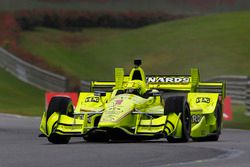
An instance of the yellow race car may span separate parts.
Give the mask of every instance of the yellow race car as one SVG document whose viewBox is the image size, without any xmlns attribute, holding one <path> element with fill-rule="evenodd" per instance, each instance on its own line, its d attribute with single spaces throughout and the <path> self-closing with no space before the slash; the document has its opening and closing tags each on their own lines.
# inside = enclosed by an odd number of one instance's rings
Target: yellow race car
<svg viewBox="0 0 250 167">
<path fill-rule="evenodd" d="M 198 69 L 191 69 L 191 75 L 187 75 L 179 76 L 175 75 L 153 76 L 146 76 L 141 66 L 141 60 L 135 60 L 135 65 L 128 76 L 124 75 L 124 69 L 120 68 L 115 68 L 115 81 L 111 82 L 103 82 L 93 81 L 91 85 L 91 91 L 80 93 L 76 108 L 73 107 L 71 99 L 67 97 L 53 97 L 49 104 L 48 110 L 43 113 L 40 128 L 41 132 L 46 136 L 51 143 L 58 144 L 64 144 L 68 143 L 71 137 L 83 137 L 86 141 L 101 142 L 106 142 L 114 140 L 143 140 L 165 138 L 170 142 L 188 142 L 190 138 L 197 141 L 204 140 L 218 140 L 221 132 L 222 114 L 222 107 L 225 91 L 223 83 L 212 83 L 200 82 Z"/>
</svg>

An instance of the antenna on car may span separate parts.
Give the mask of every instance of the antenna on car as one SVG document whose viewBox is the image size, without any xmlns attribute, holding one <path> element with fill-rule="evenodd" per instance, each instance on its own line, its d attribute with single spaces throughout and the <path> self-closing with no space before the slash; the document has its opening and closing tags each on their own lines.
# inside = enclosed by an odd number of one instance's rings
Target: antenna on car
<svg viewBox="0 0 250 167">
<path fill-rule="evenodd" d="M 141 59 L 135 59 L 134 62 L 135 67 L 139 67 L 142 63 Z"/>
</svg>

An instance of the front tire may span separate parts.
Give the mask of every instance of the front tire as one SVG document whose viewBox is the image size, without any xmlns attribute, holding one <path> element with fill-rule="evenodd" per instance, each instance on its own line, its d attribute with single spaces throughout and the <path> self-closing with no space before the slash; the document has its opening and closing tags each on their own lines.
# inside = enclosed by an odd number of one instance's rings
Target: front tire
<svg viewBox="0 0 250 167">
<path fill-rule="evenodd" d="M 48 141 L 54 144 L 68 144 L 70 140 L 70 136 L 68 136 L 60 135 L 56 133 L 52 133 L 48 138 Z"/>
<path fill-rule="evenodd" d="M 167 138 L 168 142 L 173 143 L 189 142 L 191 127 L 191 122 L 190 109 L 185 97 L 183 96 L 174 96 L 172 97 L 168 97 L 165 101 L 164 114 L 167 115 L 167 114 L 175 112 L 177 115 L 181 114 L 180 119 L 180 120 L 182 123 L 182 134 L 181 138 L 177 138 L 172 136 L 167 136 Z"/>
<path fill-rule="evenodd" d="M 73 114 L 73 107 L 71 99 L 67 97 L 63 97 L 57 96 L 59 97 L 53 97 L 50 102 L 48 107 L 47 114 L 47 121 L 51 115 L 55 112 L 59 112 L 61 115 L 65 115 L 72 116 Z M 61 135 L 54 132 L 52 132 L 48 138 L 48 141 L 54 144 L 67 144 L 70 140 L 70 136 Z"/>
</svg>

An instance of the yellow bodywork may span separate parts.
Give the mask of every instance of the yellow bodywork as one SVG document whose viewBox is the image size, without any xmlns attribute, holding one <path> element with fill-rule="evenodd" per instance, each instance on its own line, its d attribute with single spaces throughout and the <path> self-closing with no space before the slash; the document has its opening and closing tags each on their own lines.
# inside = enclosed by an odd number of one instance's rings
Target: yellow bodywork
<svg viewBox="0 0 250 167">
<path fill-rule="evenodd" d="M 225 87 L 223 83 L 212 83 L 200 82 L 198 69 L 192 69 L 190 76 L 153 76 L 148 80 L 142 68 L 140 67 L 136 67 L 131 70 L 130 75 L 126 76 L 123 68 L 115 68 L 115 82 L 91 82 L 91 92 L 80 92 L 77 105 L 72 116 L 61 114 L 56 110 L 48 119 L 44 111 L 40 127 L 41 132 L 48 137 L 53 133 L 56 133 L 60 135 L 68 135 L 72 136 L 77 135 L 84 135 L 94 129 L 103 129 L 118 128 L 130 135 L 140 135 L 153 136 L 158 133 L 177 138 L 182 136 L 182 129 L 183 125 L 181 119 L 181 114 L 177 114 L 173 112 L 166 114 L 164 111 L 164 99 L 155 94 L 160 91 L 175 91 L 186 92 L 187 96 L 187 101 L 189 105 L 191 116 L 197 115 L 197 121 L 192 123 L 191 136 L 194 137 L 201 137 L 207 135 L 216 129 L 216 118 L 214 115 L 214 111 L 218 102 L 220 97 L 222 101 L 225 96 Z M 137 95 L 123 93 L 118 95 L 119 92 L 123 92 L 130 86 L 131 82 L 140 82 L 142 95 L 148 91 L 152 91 L 150 96 L 145 98 Z M 95 94 L 95 89 L 101 89 L 103 88 L 111 90 L 104 95 L 99 95 Z M 220 92 L 214 92 L 214 89 L 218 89 Z M 212 91 L 203 91 L 208 88 Z"/>
</svg>

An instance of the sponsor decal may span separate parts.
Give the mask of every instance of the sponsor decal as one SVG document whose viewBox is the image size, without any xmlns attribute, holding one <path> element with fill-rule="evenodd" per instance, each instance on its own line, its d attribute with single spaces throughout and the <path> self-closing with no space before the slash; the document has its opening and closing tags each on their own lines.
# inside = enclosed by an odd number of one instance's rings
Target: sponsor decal
<svg viewBox="0 0 250 167">
<path fill-rule="evenodd" d="M 210 103 L 210 98 L 206 97 L 197 97 L 196 99 L 196 103 Z"/>
<path fill-rule="evenodd" d="M 149 76 L 151 77 L 146 77 L 147 82 L 152 83 L 171 83 L 175 84 L 177 83 L 186 84 L 190 82 L 190 78 L 188 77 L 169 77 L 165 76 L 167 77 L 161 76 L 163 77 L 153 76 Z"/>
<path fill-rule="evenodd" d="M 202 117 L 202 115 L 192 115 L 191 122 L 194 123 L 199 123 L 201 121 Z"/>
<path fill-rule="evenodd" d="M 98 103 L 100 99 L 99 97 L 95 97 L 91 96 L 92 97 L 86 97 L 85 101 L 86 103 L 91 102 L 93 102 Z"/>
</svg>

